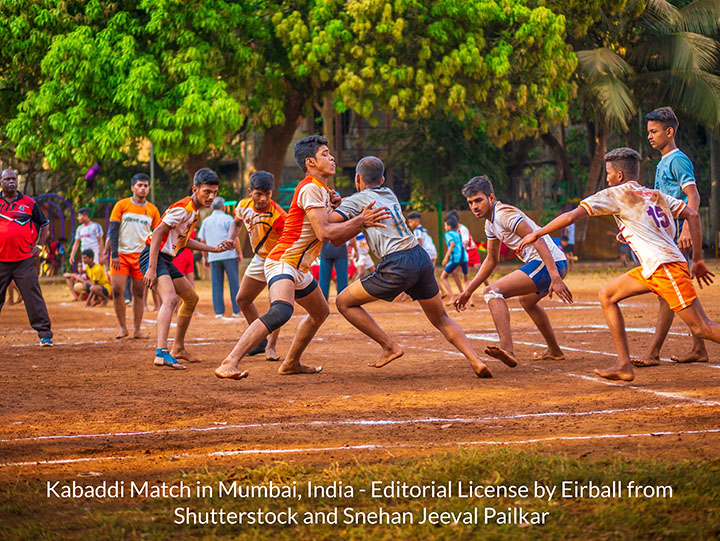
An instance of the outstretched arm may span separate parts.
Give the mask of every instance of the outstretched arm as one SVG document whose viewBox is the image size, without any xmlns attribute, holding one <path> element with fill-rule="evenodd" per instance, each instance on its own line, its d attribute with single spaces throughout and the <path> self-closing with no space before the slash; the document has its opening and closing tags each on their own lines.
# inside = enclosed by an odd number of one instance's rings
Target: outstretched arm
<svg viewBox="0 0 720 541">
<path fill-rule="evenodd" d="M 558 216 L 542 228 L 529 234 L 524 236 L 517 250 L 522 250 L 529 244 L 533 244 L 544 235 L 548 234 L 568 226 L 588 216 L 587 210 L 582 206 L 578 206 L 576 209 L 562 214 Z"/>
</svg>

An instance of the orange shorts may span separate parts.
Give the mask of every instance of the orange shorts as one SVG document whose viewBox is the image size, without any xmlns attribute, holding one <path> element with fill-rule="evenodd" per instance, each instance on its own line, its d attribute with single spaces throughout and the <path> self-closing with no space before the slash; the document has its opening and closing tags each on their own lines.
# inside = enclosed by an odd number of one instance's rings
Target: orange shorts
<svg viewBox="0 0 720 541">
<path fill-rule="evenodd" d="M 686 262 L 673 262 L 660 265 L 649 279 L 642 277 L 642 267 L 633 268 L 628 274 L 665 300 L 673 311 L 679 311 L 690 306 L 697 296 Z"/>
<path fill-rule="evenodd" d="M 130 254 L 119 254 L 120 268 L 116 269 L 111 266 L 110 275 L 120 275 L 129 276 L 133 278 L 143 279 L 143 275 L 140 269 L 139 260 L 140 253 L 134 253 Z"/>
</svg>

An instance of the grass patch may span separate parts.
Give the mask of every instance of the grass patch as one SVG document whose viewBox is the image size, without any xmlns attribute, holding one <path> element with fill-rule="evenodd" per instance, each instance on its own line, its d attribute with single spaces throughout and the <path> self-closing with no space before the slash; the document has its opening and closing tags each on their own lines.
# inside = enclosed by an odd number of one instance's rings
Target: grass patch
<svg viewBox="0 0 720 541">
<path fill-rule="evenodd" d="M 73 538 L 126 538 L 175 539 L 181 538 L 314 539 L 373 539 L 420 538 L 451 539 L 473 537 L 504 539 L 523 537 L 606 539 L 622 536 L 634 538 L 679 538 L 714 539 L 720 537 L 720 460 L 645 460 L 607 459 L 594 462 L 569 458 L 562 454 L 497 449 L 488 451 L 466 450 L 397 462 L 322 467 L 289 465 L 281 463 L 250 469 L 240 468 L 186 473 L 164 480 L 169 485 L 186 484 L 193 492 L 192 498 L 147 498 L 58 500 L 46 498 L 46 483 L 39 481 L 0 485 L 0 538 L 11 539 Z M 187 508 L 203 517 L 212 510 L 230 512 L 282 512 L 291 507 L 300 525 L 240 524 L 176 525 L 176 508 Z M 386 485 L 433 486 L 452 484 L 454 496 L 449 498 L 411 497 L 372 498 L 371 488 L 373 481 Z M 233 482 L 242 487 L 274 484 L 279 487 L 295 486 L 302 499 L 218 497 L 218 487 L 221 482 L 227 486 Z M 559 493 L 562 481 L 576 481 L 580 485 L 607 485 L 613 481 L 621 482 L 622 498 L 561 498 Z M 529 486 L 528 497 L 457 497 L 458 483 L 496 487 Z M 485 523 L 485 507 L 506 513 L 509 508 L 521 508 L 526 512 L 547 514 L 543 525 L 497 523 L 498 515 Z M 428 512 L 453 512 L 458 519 L 478 507 L 479 523 L 461 523 L 441 524 L 420 523 Z M 629 482 L 642 486 L 671 487 L 672 497 L 626 496 Z M 343 487 L 340 497 L 315 499 L 307 497 L 308 484 Z M 348 523 L 349 516 L 371 516 L 382 508 L 384 521 L 403 518 L 404 524 Z M 534 497 L 534 483 L 558 487 L 553 500 Z M 302 524 L 305 516 L 331 516 L 337 509 L 338 524 Z M 194 497 L 197 484 L 213 487 L 213 496 Z M 81 485 L 98 485 L 101 480 L 75 479 Z M 125 482 L 126 496 L 130 489 L 130 481 Z M 152 485 L 161 482 L 148 479 Z"/>
</svg>

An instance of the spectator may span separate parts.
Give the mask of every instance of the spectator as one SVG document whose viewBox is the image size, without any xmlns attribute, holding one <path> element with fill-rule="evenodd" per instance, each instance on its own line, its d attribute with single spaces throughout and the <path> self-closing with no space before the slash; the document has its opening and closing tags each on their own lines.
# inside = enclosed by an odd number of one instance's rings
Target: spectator
<svg viewBox="0 0 720 541">
<path fill-rule="evenodd" d="M 323 245 L 320 254 L 319 284 L 326 301 L 329 297 L 329 290 L 333 267 L 336 273 L 336 288 L 338 294 L 348 286 L 348 252 L 346 244 L 335 247 L 327 240 Z"/>
</svg>

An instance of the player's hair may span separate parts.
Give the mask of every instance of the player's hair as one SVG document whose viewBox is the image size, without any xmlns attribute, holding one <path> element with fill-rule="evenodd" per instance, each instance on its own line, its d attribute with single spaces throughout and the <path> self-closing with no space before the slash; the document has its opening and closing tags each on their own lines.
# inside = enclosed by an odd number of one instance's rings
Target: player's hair
<svg viewBox="0 0 720 541">
<path fill-rule="evenodd" d="M 456 230 L 458 227 L 459 222 L 458 218 L 454 215 L 447 215 L 444 220 L 447 225 L 450 226 L 451 229 Z"/>
<path fill-rule="evenodd" d="M 662 107 L 654 110 L 645 116 L 645 121 L 655 121 L 660 122 L 664 128 L 672 127 L 675 132 L 679 126 L 679 122 L 676 115 L 671 107 Z"/>
<path fill-rule="evenodd" d="M 410 220 L 416 220 L 420 221 L 421 219 L 421 215 L 420 213 L 416 211 L 412 211 L 407 215 L 407 219 Z"/>
<path fill-rule="evenodd" d="M 219 179 L 216 173 L 212 170 L 208 168 L 200 168 L 194 175 L 193 182 L 194 186 L 209 185 L 215 186 L 219 185 Z"/>
<path fill-rule="evenodd" d="M 272 173 L 265 171 L 257 171 L 250 175 L 250 179 L 249 190 L 259 190 L 265 192 L 270 191 L 274 189 L 274 177 Z"/>
<path fill-rule="evenodd" d="M 210 207 L 214 210 L 220 210 L 224 209 L 225 205 L 225 201 L 224 198 L 217 196 L 213 201 Z"/>
<path fill-rule="evenodd" d="M 328 144 L 328 139 L 319 135 L 312 135 L 301 139 L 294 144 L 294 159 L 303 172 L 307 172 L 306 163 L 306 158 L 315 158 L 320 147 Z"/>
<path fill-rule="evenodd" d="M 637 180 L 639 173 L 639 169 L 641 158 L 638 152 L 632 149 L 626 147 L 622 147 L 609 151 L 604 157 L 605 162 L 612 164 L 612 167 L 623 172 L 628 180 Z"/>
<path fill-rule="evenodd" d="M 366 156 L 357 163 L 356 171 L 367 185 L 372 186 L 379 186 L 381 183 L 384 175 L 385 167 L 382 161 L 378 158 L 374 156 Z"/>
<path fill-rule="evenodd" d="M 147 174 L 143 173 L 136 173 L 131 179 L 131 187 L 136 185 L 135 184 L 139 181 L 144 181 L 149 182 L 150 180 Z"/>
<path fill-rule="evenodd" d="M 482 193 L 487 196 L 494 193 L 494 189 L 490 180 L 487 176 L 484 175 L 471 178 L 462 189 L 462 195 L 465 197 L 471 197 L 478 193 Z"/>
<path fill-rule="evenodd" d="M 458 220 L 459 222 L 459 214 L 457 210 L 453 209 L 451 209 L 446 213 L 446 217 L 449 216 L 455 216 Z"/>
<path fill-rule="evenodd" d="M 564 235 L 561 237 L 561 241 L 564 241 L 569 242 L 569 237 Z"/>
<path fill-rule="evenodd" d="M 90 215 L 90 211 L 88 208 L 84 207 L 77 210 L 78 214 L 84 215 L 89 217 Z"/>
<path fill-rule="evenodd" d="M 86 249 L 81 252 L 82 257 L 83 256 L 85 256 L 93 260 L 95 255 L 93 250 L 91 249 Z"/>
</svg>

